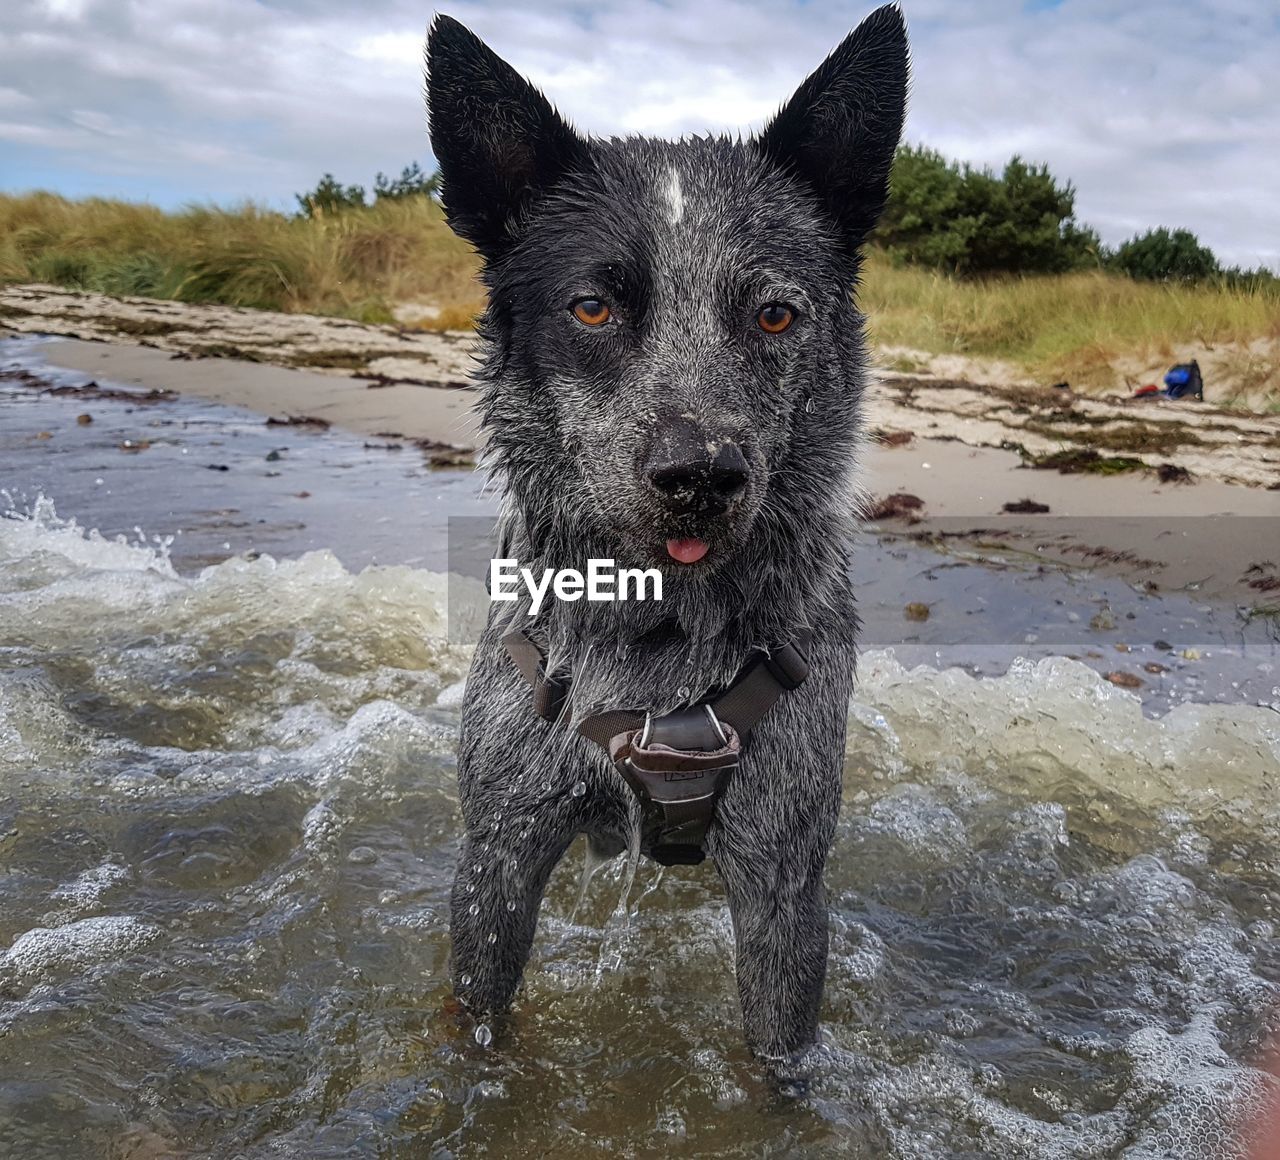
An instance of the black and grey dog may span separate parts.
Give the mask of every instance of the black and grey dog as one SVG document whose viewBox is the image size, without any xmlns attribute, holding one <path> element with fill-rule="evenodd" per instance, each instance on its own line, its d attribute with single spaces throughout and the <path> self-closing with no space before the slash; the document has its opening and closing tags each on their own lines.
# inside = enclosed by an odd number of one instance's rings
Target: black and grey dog
<svg viewBox="0 0 1280 1160">
<path fill-rule="evenodd" d="M 904 115 L 909 60 L 899 9 L 883 7 L 848 36 L 755 138 L 601 139 L 579 136 L 532 86 L 456 20 L 437 16 L 428 40 L 428 116 L 449 224 L 481 254 L 489 299 L 482 321 L 481 405 L 491 462 L 503 489 L 502 554 L 533 570 L 579 568 L 593 558 L 664 572 L 662 601 L 612 603 L 547 599 L 533 618 L 527 604 L 494 604 L 466 686 L 458 775 L 466 830 L 452 895 L 453 984 L 462 1004 L 481 1020 L 505 1012 L 521 979 L 548 876 L 578 833 L 598 851 L 616 855 L 634 841 L 664 862 L 697 862 L 705 850 L 724 882 L 735 930 L 737 977 L 746 1039 L 760 1057 L 787 1060 L 814 1043 L 828 951 L 823 871 L 837 819 L 857 626 L 846 563 L 867 364 L 863 318 L 853 301 L 862 245 L 881 213 Z"/>
</svg>

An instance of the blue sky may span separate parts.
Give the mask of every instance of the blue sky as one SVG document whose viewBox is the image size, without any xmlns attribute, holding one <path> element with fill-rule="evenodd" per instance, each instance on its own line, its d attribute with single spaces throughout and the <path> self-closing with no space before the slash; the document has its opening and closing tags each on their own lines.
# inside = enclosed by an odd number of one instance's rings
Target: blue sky
<svg viewBox="0 0 1280 1160">
<path fill-rule="evenodd" d="M 345 181 L 371 185 L 375 171 L 395 173 L 412 159 L 431 165 L 421 104 L 421 45 L 431 5 L 390 0 L 4 0 L 0 6 L 0 189 L 126 196 L 172 206 L 186 202 L 254 200 L 283 208 L 328 169 Z M 912 35 L 915 70 L 907 136 L 965 160 L 998 166 L 1015 150 L 1075 182 L 1078 215 L 1114 243 L 1149 225 L 1187 226 L 1229 261 L 1280 267 L 1280 98 L 1273 80 L 1280 55 L 1280 6 L 1269 0 L 902 0 Z M 873 4 L 752 0 L 515 3 L 441 0 L 441 8 L 465 22 L 541 86 L 580 129 L 597 132 L 747 131 L 758 126 Z"/>
</svg>

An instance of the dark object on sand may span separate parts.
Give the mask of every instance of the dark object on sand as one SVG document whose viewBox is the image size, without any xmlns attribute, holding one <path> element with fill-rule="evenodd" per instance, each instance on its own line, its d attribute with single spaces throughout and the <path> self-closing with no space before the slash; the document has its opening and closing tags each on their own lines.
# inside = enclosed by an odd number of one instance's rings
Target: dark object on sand
<svg viewBox="0 0 1280 1160">
<path fill-rule="evenodd" d="M 1097 450 L 1090 448 L 1073 448 L 1031 458 L 1023 465 L 1040 470 L 1056 470 L 1063 474 L 1089 473 L 1107 475 L 1142 470 L 1146 465 L 1140 460 L 1132 457 L 1114 456 L 1103 457 Z"/>
<path fill-rule="evenodd" d="M 1008 502 L 1003 505 L 1003 512 L 1013 514 L 1044 514 L 1050 512 L 1050 506 L 1033 500 L 1028 497 L 1018 501 Z"/>
<path fill-rule="evenodd" d="M 869 505 L 866 515 L 867 519 L 874 521 L 903 518 L 915 521 L 919 520 L 924 507 L 924 502 L 920 497 L 907 493 L 894 493 Z"/>
<path fill-rule="evenodd" d="M 266 419 L 266 426 L 313 427 L 320 429 L 327 429 L 332 425 L 329 421 L 318 417 L 289 415 L 282 418 L 271 416 Z"/>
<path fill-rule="evenodd" d="M 1164 376 L 1165 393 L 1168 398 L 1194 398 L 1203 401 L 1203 382 L 1201 372 L 1197 362 L 1193 359 L 1190 363 L 1174 365 Z"/>
<path fill-rule="evenodd" d="M 907 620 L 917 622 L 923 622 L 928 620 L 930 615 L 930 609 L 929 605 L 922 602 L 910 602 L 904 606 L 904 616 Z"/>
<path fill-rule="evenodd" d="M 424 454 L 430 467 L 439 468 L 475 466 L 475 453 L 473 449 L 425 438 L 412 440 L 413 445 Z"/>
<path fill-rule="evenodd" d="M 1051 389 L 1058 390 L 1070 390 L 1070 383 L 1065 381 L 1054 383 Z"/>
<path fill-rule="evenodd" d="M 909 431 L 881 428 L 877 428 L 872 431 L 872 437 L 875 442 L 885 447 L 898 447 L 910 444 L 914 438 L 914 433 Z"/>
<path fill-rule="evenodd" d="M 1158 478 L 1161 483 L 1168 483 L 1189 484 L 1194 482 L 1194 477 L 1190 471 L 1184 467 L 1169 463 L 1165 463 L 1157 466 L 1156 470 Z"/>
<path fill-rule="evenodd" d="M 1135 689 L 1141 687 L 1145 682 L 1136 675 L 1123 671 L 1114 671 L 1104 675 L 1104 679 L 1116 686 L 1127 689 Z"/>
</svg>

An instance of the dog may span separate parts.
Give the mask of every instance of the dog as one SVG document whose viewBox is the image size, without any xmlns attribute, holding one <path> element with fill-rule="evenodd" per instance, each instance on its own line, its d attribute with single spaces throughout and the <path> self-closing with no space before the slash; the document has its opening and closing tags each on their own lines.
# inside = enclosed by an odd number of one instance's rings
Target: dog
<svg viewBox="0 0 1280 1160">
<path fill-rule="evenodd" d="M 483 1024 L 508 1011 L 531 948 L 540 903 L 551 871 L 579 833 L 602 855 L 617 855 L 634 842 L 661 861 L 696 862 L 705 852 L 722 878 L 734 927 L 743 1036 L 761 1060 L 794 1060 L 815 1043 L 829 945 L 822 873 L 837 821 L 857 628 L 848 557 L 868 360 L 863 318 L 854 301 L 862 247 L 882 211 L 905 112 L 909 47 L 899 9 L 877 9 L 810 75 L 757 137 L 589 138 L 575 131 L 536 88 L 455 19 L 436 16 L 427 43 L 427 113 L 448 224 L 479 253 L 487 293 L 476 382 L 490 465 L 503 493 L 498 529 L 502 555 L 534 569 L 565 569 L 595 558 L 663 572 L 663 599 L 625 603 L 548 600 L 530 617 L 528 604 L 493 603 L 466 684 L 457 763 L 464 832 L 451 899 L 452 983 L 461 1005 Z M 681 798 L 686 781 L 711 789 Z"/>
</svg>

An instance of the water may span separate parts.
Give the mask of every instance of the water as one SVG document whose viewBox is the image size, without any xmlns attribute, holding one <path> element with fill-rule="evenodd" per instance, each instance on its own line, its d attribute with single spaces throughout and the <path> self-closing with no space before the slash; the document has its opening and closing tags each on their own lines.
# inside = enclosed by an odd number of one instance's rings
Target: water
<svg viewBox="0 0 1280 1160">
<path fill-rule="evenodd" d="M 126 543 L 84 532 L 37 503 L 33 518 L 0 521 L 0 1157 L 598 1155 L 1206 1158 L 1233 1154 L 1232 1125 L 1269 1084 L 1253 1063 L 1277 1029 L 1280 715 L 1265 643 L 1236 648 L 1191 606 L 1203 648 L 1199 700 L 1117 689 L 1084 664 L 1059 657 L 992 661 L 990 646 L 912 644 L 1003 675 L 978 678 L 955 666 L 908 667 L 911 651 L 869 650 L 850 710 L 846 802 L 831 863 L 832 951 L 822 1036 L 806 1095 L 786 1096 L 764 1081 L 738 1040 L 730 922 L 713 870 L 608 862 L 582 886 L 587 852 L 578 845 L 553 878 L 523 996 L 511 1025 L 476 1028 L 456 1013 L 447 988 L 447 895 L 458 830 L 453 738 L 468 649 L 446 643 L 444 576 L 402 556 L 440 552 L 439 532 L 396 498 L 392 526 L 353 521 L 320 552 L 296 541 L 328 533 L 322 509 L 349 478 L 382 487 L 389 472 L 421 502 L 465 485 L 328 435 L 291 436 L 314 460 L 311 514 L 291 531 L 270 520 L 274 481 L 220 472 L 245 517 L 279 528 L 280 558 L 227 555 L 244 542 L 184 531 L 168 549 L 151 539 L 186 527 L 195 502 L 177 468 L 124 512 L 99 499 L 87 465 L 119 453 L 111 443 L 64 454 L 86 468 L 49 479 L 60 511 L 113 530 L 145 529 Z M 1064 609 L 1106 598 L 1163 626 L 1171 608 L 1090 576 L 1034 579 Z M 997 598 L 1009 574 L 935 557 L 960 601 Z M 221 437 L 246 415 L 213 413 L 172 450 Z M 64 434 L 66 409 L 38 419 Z"/>
<path fill-rule="evenodd" d="M 267 425 L 261 415 L 188 397 L 147 403 L 145 393 L 49 366 L 36 352 L 43 343 L 35 338 L 0 340 L 0 487 L 11 508 L 28 509 L 43 495 L 84 524 L 110 537 L 145 529 L 148 537 L 174 537 L 169 551 L 175 566 L 186 571 L 249 551 L 295 556 L 312 549 L 336 549 L 346 566 L 357 568 L 384 561 L 442 570 L 446 564 L 447 518 L 492 512 L 493 497 L 482 497 L 468 472 L 432 470 L 419 452 L 403 439 L 362 439 L 334 431 Z M 116 394 L 110 398 L 42 393 L 24 376 L 35 376 L 37 385 L 81 390 L 90 382 Z"/>
</svg>

